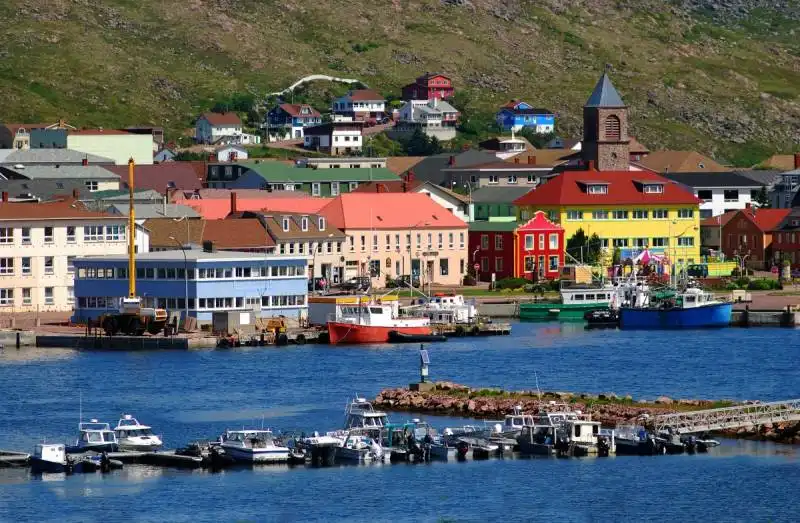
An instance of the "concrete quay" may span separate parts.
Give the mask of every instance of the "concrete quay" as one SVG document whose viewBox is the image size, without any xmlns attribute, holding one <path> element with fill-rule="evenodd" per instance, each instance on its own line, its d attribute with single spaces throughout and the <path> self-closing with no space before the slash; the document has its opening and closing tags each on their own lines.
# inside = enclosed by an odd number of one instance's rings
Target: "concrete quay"
<svg viewBox="0 0 800 523">
<path fill-rule="evenodd" d="M 82 350 L 123 350 L 127 351 L 136 350 L 187 350 L 214 347 L 217 341 L 215 337 L 201 336 L 174 336 L 170 337 L 158 336 L 90 336 L 75 334 L 48 334 L 36 336 L 36 347 L 47 347 L 72 348 Z"/>
</svg>

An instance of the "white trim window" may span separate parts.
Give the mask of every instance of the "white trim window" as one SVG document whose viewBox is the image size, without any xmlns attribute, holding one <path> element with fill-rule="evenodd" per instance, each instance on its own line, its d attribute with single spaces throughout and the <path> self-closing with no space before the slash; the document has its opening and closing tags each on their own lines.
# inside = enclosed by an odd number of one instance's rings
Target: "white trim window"
<svg viewBox="0 0 800 523">
<path fill-rule="evenodd" d="M 0 306 L 14 306 L 14 289 L 0 289 Z"/>
<path fill-rule="evenodd" d="M 31 229 L 28 227 L 23 227 L 21 230 L 21 237 L 22 245 L 31 245 L 32 241 L 31 240 Z"/>
<path fill-rule="evenodd" d="M 0 258 L 0 275 L 14 275 L 14 258 L 8 257 Z"/>
<path fill-rule="evenodd" d="M 92 225 L 84 227 L 84 242 L 100 242 L 104 241 L 104 226 L 100 225 Z"/>
<path fill-rule="evenodd" d="M 0 230 L 0 244 L 9 244 L 13 243 L 14 239 L 14 235 L 13 233 L 14 229 L 10 227 L 2 227 Z"/>
<path fill-rule="evenodd" d="M 21 260 L 21 274 L 24 275 L 31 275 L 32 273 L 31 257 L 22 257 Z"/>
<path fill-rule="evenodd" d="M 338 181 L 335 181 L 331 182 L 331 196 L 335 196 L 334 197 L 339 195 L 339 189 L 340 191 L 339 183 Z"/>
<path fill-rule="evenodd" d="M 313 182 L 312 185 L 312 196 L 320 196 L 321 194 L 321 184 L 318 182 Z"/>
<path fill-rule="evenodd" d="M 568 210 L 567 213 L 567 220 L 570 221 L 578 221 L 583 219 L 583 211 L 577 210 Z"/>
<path fill-rule="evenodd" d="M 654 209 L 652 212 L 652 218 L 655 219 L 668 219 L 668 210 L 666 209 Z"/>
<path fill-rule="evenodd" d="M 678 218 L 681 219 L 690 219 L 694 217 L 694 210 L 691 208 L 680 208 L 682 209 L 678 209 Z"/>
<path fill-rule="evenodd" d="M 677 243 L 679 247 L 693 247 L 694 245 L 694 237 L 678 237 L 677 239 Z"/>
</svg>

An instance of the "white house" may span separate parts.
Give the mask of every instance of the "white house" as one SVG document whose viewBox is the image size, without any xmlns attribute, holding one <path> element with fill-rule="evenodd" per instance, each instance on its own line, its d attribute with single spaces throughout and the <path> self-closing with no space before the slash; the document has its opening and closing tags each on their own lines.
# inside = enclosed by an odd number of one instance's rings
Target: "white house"
<svg viewBox="0 0 800 523">
<path fill-rule="evenodd" d="M 756 181 L 734 172 L 701 172 L 697 173 L 666 173 L 662 175 L 689 188 L 700 201 L 700 219 L 721 215 L 728 211 L 746 209 L 755 199 L 762 186 Z"/>
<path fill-rule="evenodd" d="M 304 144 L 305 148 L 322 152 L 335 156 L 356 154 L 360 152 L 363 146 L 362 133 L 363 123 L 354 121 L 336 121 L 321 125 L 305 128 Z"/>
<path fill-rule="evenodd" d="M 354 90 L 341 97 L 334 100 L 332 107 L 333 113 L 341 116 L 350 117 L 354 120 L 361 121 L 373 121 L 378 122 L 383 121 L 386 116 L 385 109 L 385 98 L 373 90 L 365 89 L 361 90 Z"/>
<path fill-rule="evenodd" d="M 44 311 L 71 311 L 74 303 L 74 271 L 73 260 L 78 256 L 115 254 L 124 256 L 127 252 L 127 218 L 88 211 L 78 202 L 71 200 L 43 203 L 8 203 L 7 193 L 3 193 L 3 198 L 0 204 L 0 315 L 15 312 Z"/>
<path fill-rule="evenodd" d="M 216 143 L 222 138 L 228 137 L 229 138 L 241 136 L 243 133 L 241 120 L 237 114 L 232 112 L 220 113 L 212 113 L 201 114 L 196 123 L 195 136 L 195 142 L 209 144 Z"/>
<path fill-rule="evenodd" d="M 430 100 L 414 100 L 408 101 L 400 108 L 399 119 L 394 129 L 390 134 L 396 136 L 408 135 L 419 129 L 429 137 L 435 137 L 443 142 L 456 138 L 456 127 L 460 113 L 448 102 L 434 98 Z"/>
<path fill-rule="evenodd" d="M 127 165 L 129 159 L 133 158 L 137 165 L 149 165 L 153 163 L 153 142 L 152 135 L 138 134 L 120 130 L 99 128 L 101 129 L 70 130 L 67 135 L 67 148 L 84 153 L 112 159 L 116 165 Z"/>
<path fill-rule="evenodd" d="M 237 145 L 224 145 L 215 150 L 216 157 L 218 162 L 234 162 L 248 159 L 248 153 L 245 148 Z"/>
</svg>

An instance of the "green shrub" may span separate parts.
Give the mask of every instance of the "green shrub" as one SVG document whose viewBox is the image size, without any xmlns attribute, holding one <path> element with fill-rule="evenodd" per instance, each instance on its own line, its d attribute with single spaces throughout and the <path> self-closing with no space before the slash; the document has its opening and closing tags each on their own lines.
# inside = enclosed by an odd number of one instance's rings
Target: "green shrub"
<svg viewBox="0 0 800 523">
<path fill-rule="evenodd" d="M 780 285 L 777 280 L 769 279 L 759 279 L 750 281 L 747 287 L 748 290 L 772 290 L 779 289 Z"/>
<path fill-rule="evenodd" d="M 730 282 L 725 286 L 725 290 L 731 291 L 740 289 L 739 288 L 739 286 L 734 282 Z"/>
<path fill-rule="evenodd" d="M 495 282 L 495 289 L 499 290 L 523 288 L 525 285 L 530 283 L 530 281 L 523 278 L 505 278 Z"/>
<path fill-rule="evenodd" d="M 750 283 L 750 278 L 746 277 L 741 277 L 734 280 L 736 284 L 739 288 L 748 288 L 748 287 Z"/>
<path fill-rule="evenodd" d="M 463 285 L 466 286 L 475 286 L 477 283 L 475 276 L 467 275 L 463 277 Z"/>
</svg>

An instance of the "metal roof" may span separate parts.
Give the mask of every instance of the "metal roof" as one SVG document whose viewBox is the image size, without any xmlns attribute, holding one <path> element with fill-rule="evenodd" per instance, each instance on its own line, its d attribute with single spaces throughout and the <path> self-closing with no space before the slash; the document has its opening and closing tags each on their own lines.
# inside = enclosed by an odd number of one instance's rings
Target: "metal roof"
<svg viewBox="0 0 800 523">
<path fill-rule="evenodd" d="M 602 107 L 615 108 L 626 107 L 626 105 L 612 83 L 606 72 L 601 77 L 585 105 L 585 107 Z"/>
</svg>

